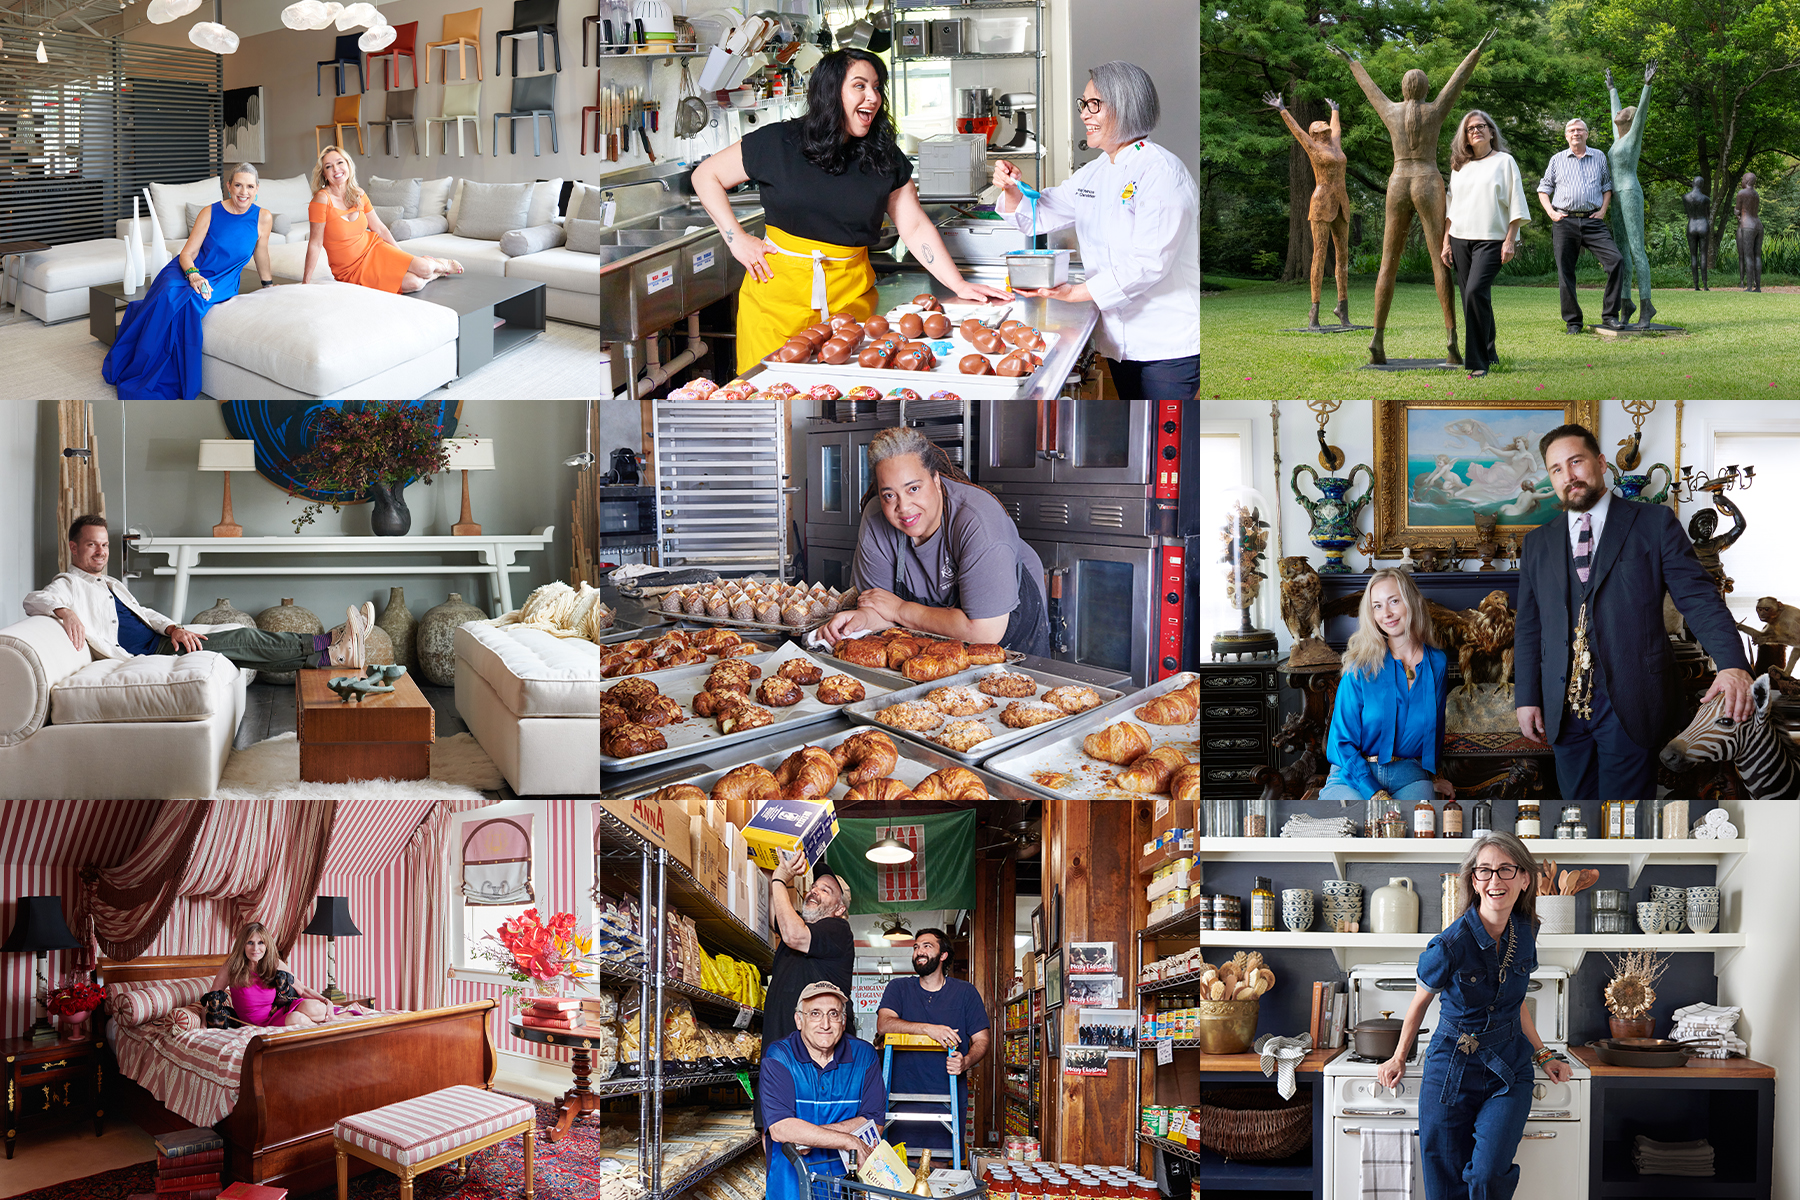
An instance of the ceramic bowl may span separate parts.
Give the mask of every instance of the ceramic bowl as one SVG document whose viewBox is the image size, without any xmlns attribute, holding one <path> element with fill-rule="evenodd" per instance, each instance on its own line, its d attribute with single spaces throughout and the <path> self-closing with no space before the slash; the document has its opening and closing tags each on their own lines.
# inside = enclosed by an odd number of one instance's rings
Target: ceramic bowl
<svg viewBox="0 0 1800 1200">
<path fill-rule="evenodd" d="M 1664 931 L 1664 909 L 1662 904 L 1654 901 L 1641 902 L 1636 905 L 1637 921 L 1642 932 L 1647 935 L 1655 935 Z"/>
<path fill-rule="evenodd" d="M 1340 879 L 1329 879 L 1321 882 L 1319 891 L 1322 895 L 1330 898 L 1360 902 L 1363 890 L 1363 885 L 1351 881 Z"/>
<path fill-rule="evenodd" d="M 1698 935 L 1712 932 L 1718 926 L 1719 912 L 1717 908 L 1694 907 L 1690 905 L 1686 918 L 1690 930 Z"/>
<path fill-rule="evenodd" d="M 1686 895 L 1689 908 L 1698 903 L 1709 903 L 1716 907 L 1720 902 L 1720 889 L 1715 886 L 1697 886 L 1686 888 Z"/>
<path fill-rule="evenodd" d="M 1287 889 L 1282 892 L 1282 912 L 1284 925 L 1292 932 L 1305 932 L 1312 926 L 1314 914 L 1314 895 L 1309 889 Z"/>
</svg>

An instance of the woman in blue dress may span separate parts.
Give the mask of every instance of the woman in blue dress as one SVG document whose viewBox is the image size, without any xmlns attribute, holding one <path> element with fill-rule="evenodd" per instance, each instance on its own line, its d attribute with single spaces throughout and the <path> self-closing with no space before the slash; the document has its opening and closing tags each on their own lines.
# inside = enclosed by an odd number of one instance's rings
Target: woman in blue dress
<svg viewBox="0 0 1800 1200">
<path fill-rule="evenodd" d="M 259 173 L 250 163 L 239 163 L 220 178 L 224 200 L 201 211 L 182 250 L 157 275 L 142 298 L 128 305 L 120 327 L 103 365 L 103 379 L 117 386 L 120 399 L 194 399 L 201 388 L 202 321 L 209 308 L 237 296 L 242 268 L 254 256 L 260 280 L 267 287 L 273 280 L 267 243 L 272 217 L 253 203 L 259 184 Z"/>
<path fill-rule="evenodd" d="M 1450 925 L 1431 940 L 1417 965 L 1417 988 L 1405 1019 L 1394 1056 L 1377 1068 L 1378 1083 L 1392 1090 L 1400 1080 L 1409 1048 L 1435 995 L 1440 1006 L 1423 1065 L 1419 1134 L 1426 1200 L 1510 1200 L 1517 1186 L 1520 1172 L 1514 1161 L 1533 1098 L 1535 1064 L 1555 1083 L 1567 1082 L 1572 1073 L 1567 1058 L 1543 1045 L 1525 998 L 1532 971 L 1537 965 L 1535 934 L 1536 862 L 1524 843 L 1510 833 L 1488 833 L 1476 838 L 1460 868 L 1466 907 Z"/>
</svg>

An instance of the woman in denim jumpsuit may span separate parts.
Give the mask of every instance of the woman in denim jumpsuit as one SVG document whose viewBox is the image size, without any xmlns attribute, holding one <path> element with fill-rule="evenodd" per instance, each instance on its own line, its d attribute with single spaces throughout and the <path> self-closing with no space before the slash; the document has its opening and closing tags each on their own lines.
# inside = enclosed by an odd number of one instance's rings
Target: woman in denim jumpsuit
<svg viewBox="0 0 1800 1200">
<path fill-rule="evenodd" d="M 1378 1069 L 1378 1082 L 1390 1088 L 1399 1080 L 1409 1048 L 1434 994 L 1439 997 L 1439 1016 L 1424 1061 L 1419 1134 L 1427 1200 L 1511 1200 L 1520 1175 L 1513 1161 L 1531 1105 L 1534 1061 L 1557 1083 L 1571 1076 L 1567 1060 L 1543 1047 L 1525 1002 L 1531 971 L 1537 966 L 1535 943 L 1536 862 L 1524 844 L 1511 834 L 1493 833 L 1476 839 L 1462 865 L 1464 895 L 1473 901 L 1448 928 L 1433 938 L 1417 964 L 1418 987 L 1403 1025 L 1395 1055 Z"/>
</svg>

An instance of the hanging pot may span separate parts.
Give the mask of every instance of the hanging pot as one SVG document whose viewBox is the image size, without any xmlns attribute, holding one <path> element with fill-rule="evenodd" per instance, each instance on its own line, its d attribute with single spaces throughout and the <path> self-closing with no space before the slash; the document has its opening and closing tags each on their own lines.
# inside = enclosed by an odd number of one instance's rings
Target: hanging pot
<svg viewBox="0 0 1800 1200">
<path fill-rule="evenodd" d="M 889 51 L 892 47 L 891 21 L 884 1 L 880 10 L 870 19 L 874 30 L 870 37 L 867 48 L 871 53 L 880 54 Z"/>
<path fill-rule="evenodd" d="M 372 532 L 378 536 L 403 536 L 410 530 L 410 513 L 403 499 L 404 484 L 390 486 L 377 482 L 369 484 L 369 497 L 373 504 L 371 519 Z"/>
</svg>

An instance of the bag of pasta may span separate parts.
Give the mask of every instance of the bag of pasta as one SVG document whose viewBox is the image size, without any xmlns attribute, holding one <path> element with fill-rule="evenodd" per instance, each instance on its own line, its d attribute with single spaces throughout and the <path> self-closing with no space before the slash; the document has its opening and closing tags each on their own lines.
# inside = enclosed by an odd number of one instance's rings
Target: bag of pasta
<svg viewBox="0 0 1800 1200">
<path fill-rule="evenodd" d="M 746 1067 L 760 1063 L 762 1044 L 760 1038 L 746 1029 L 736 1031 L 733 1035 L 734 1051 L 734 1059 L 737 1066 Z"/>
</svg>

